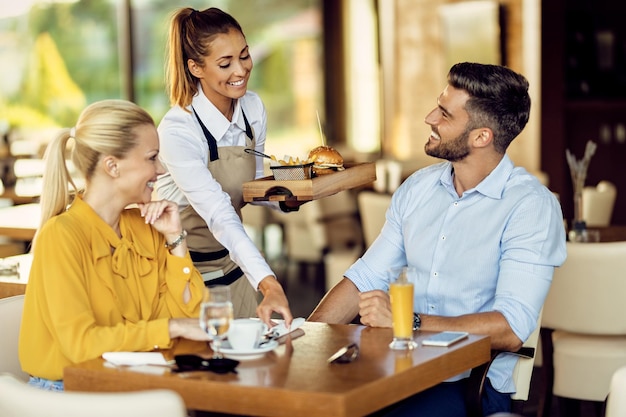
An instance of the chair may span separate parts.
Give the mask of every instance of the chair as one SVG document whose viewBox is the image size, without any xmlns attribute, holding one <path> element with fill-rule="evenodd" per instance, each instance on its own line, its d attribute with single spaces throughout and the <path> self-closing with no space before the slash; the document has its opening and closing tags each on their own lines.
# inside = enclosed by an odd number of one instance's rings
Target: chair
<svg viewBox="0 0 626 417">
<path fill-rule="evenodd" d="M 359 213 L 360 213 L 364 239 L 366 248 L 370 246 L 379 234 L 385 222 L 385 214 L 391 202 L 391 195 L 387 194 L 368 191 L 362 191 L 357 195 Z"/>
<path fill-rule="evenodd" d="M 595 188 L 588 186 L 583 188 L 582 201 L 582 214 L 587 226 L 592 227 L 602 227 L 610 225 L 613 211 L 616 199 L 617 190 L 614 184 L 609 181 L 600 181 Z"/>
<path fill-rule="evenodd" d="M 146 391 L 112 393 L 62 392 L 45 391 L 28 385 L 9 374 L 0 374 L 0 415 L 5 416 L 36 417 L 44 416 L 51 417 L 148 417 L 160 416 L 173 417 L 186 417 L 187 413 L 184 402 L 178 393 L 170 390 L 158 389 Z"/>
<path fill-rule="evenodd" d="M 324 256 L 325 280 L 325 287 L 326 291 L 330 290 L 333 287 L 343 278 L 344 274 L 355 261 L 362 255 L 363 251 L 361 247 L 355 247 L 353 248 L 349 248 L 331 251 Z"/>
<path fill-rule="evenodd" d="M 610 385 L 610 392 L 607 401 L 605 417 L 621 417 L 626 416 L 626 367 L 622 367 L 613 374 Z"/>
<path fill-rule="evenodd" d="M 17 295 L 0 299 L 0 372 L 8 372 L 14 375 L 18 378 L 24 381 L 28 381 L 28 375 L 22 371 L 18 355 L 18 343 L 22 312 L 24 299 L 24 295 Z"/>
<path fill-rule="evenodd" d="M 385 213 L 391 202 L 391 194 L 368 191 L 360 191 L 357 196 L 357 203 L 365 249 L 370 246 L 379 234 L 385 221 Z M 343 273 L 353 264 L 362 253 L 362 249 L 358 247 L 345 250 L 330 252 L 324 258 L 326 277 L 326 290 L 330 289 L 343 278 Z"/>
<path fill-rule="evenodd" d="M 567 242 L 568 257 L 563 265 L 555 270 L 553 281 L 544 306 L 541 335 L 542 354 L 545 389 L 540 400 L 539 416 L 549 416 L 553 395 L 559 397 L 563 415 L 571 415 L 578 412 L 581 401 L 591 401 L 595 408 L 596 414 L 601 416 L 603 403 L 607 396 L 612 375 L 618 369 L 626 364 L 626 305 L 623 298 L 626 293 L 626 281 L 623 276 L 626 269 L 626 242 L 586 243 L 573 243 Z"/>
<path fill-rule="evenodd" d="M 283 226 L 285 252 L 286 257 L 289 262 L 295 262 L 299 265 L 301 277 L 305 277 L 309 266 L 314 266 L 316 270 L 317 285 L 321 291 L 325 291 L 325 267 L 324 263 L 325 255 L 332 252 L 351 252 L 355 248 L 361 248 L 363 240 L 356 198 L 351 191 L 343 191 L 318 200 L 314 200 L 301 206 L 299 212 L 289 213 L 272 212 L 273 219 Z"/>
<path fill-rule="evenodd" d="M 260 205 L 246 204 L 241 210 L 243 224 L 246 231 L 256 245 L 266 258 L 271 258 L 273 254 L 272 249 L 268 247 L 267 234 L 267 228 L 272 222 L 270 216 L 271 209 L 266 206 Z"/>
<path fill-rule="evenodd" d="M 487 363 L 479 367 L 473 369 L 469 378 L 469 388 L 467 394 L 467 398 L 468 416 L 483 416 L 482 407 L 482 398 L 484 390 L 484 385 L 490 365 L 495 360 L 497 356 L 503 353 L 512 353 L 518 356 L 519 358 L 513 370 L 513 378 L 516 389 L 516 392 L 511 394 L 512 406 L 514 414 L 506 413 L 499 413 L 493 416 L 505 417 L 506 416 L 514 417 L 522 414 L 524 403 L 528 400 L 537 348 L 539 342 L 540 328 L 540 324 L 542 321 L 542 312 L 540 312 L 536 328 L 535 329 L 517 352 L 508 352 L 497 350 L 493 350 L 491 354 L 491 360 Z"/>
</svg>

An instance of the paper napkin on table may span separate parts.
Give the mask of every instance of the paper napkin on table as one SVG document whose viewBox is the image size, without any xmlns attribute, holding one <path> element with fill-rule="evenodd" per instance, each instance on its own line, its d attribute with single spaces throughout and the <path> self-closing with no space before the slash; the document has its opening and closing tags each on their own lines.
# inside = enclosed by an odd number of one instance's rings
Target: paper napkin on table
<svg viewBox="0 0 626 417">
<path fill-rule="evenodd" d="M 271 336 L 275 339 L 279 338 L 301 327 L 305 321 L 305 318 L 300 317 L 298 318 L 294 318 L 289 329 L 287 329 L 284 323 L 284 320 L 273 320 L 278 323 L 269 330 L 267 334 Z"/>
<path fill-rule="evenodd" d="M 165 366 L 169 364 L 160 352 L 106 352 L 101 355 L 106 361 L 119 366 L 155 365 L 160 365 Z"/>
</svg>

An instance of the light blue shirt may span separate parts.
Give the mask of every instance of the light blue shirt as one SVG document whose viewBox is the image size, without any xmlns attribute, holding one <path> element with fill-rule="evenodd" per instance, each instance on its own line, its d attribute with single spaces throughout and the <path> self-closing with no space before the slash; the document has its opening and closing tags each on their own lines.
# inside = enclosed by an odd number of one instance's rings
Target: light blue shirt
<svg viewBox="0 0 626 417">
<path fill-rule="evenodd" d="M 506 154 L 499 164 L 482 182 L 459 197 L 454 189 L 451 163 L 445 162 L 427 167 L 414 173 L 395 191 L 382 231 L 370 248 L 345 274 L 362 292 L 376 289 L 389 290 L 387 270 L 406 265 L 415 267 L 417 271 L 414 305 L 415 311 L 430 315 L 453 316 L 479 312 L 498 311 L 502 313 L 517 336 L 525 341 L 536 327 L 539 314 L 550 286 L 554 268 L 561 265 L 566 257 L 565 233 L 560 205 L 552 193 L 523 168 L 515 167 Z M 501 392 L 515 392 L 512 371 L 517 359 L 514 355 L 501 355 L 492 365 L 488 375 L 494 387 Z"/>
</svg>

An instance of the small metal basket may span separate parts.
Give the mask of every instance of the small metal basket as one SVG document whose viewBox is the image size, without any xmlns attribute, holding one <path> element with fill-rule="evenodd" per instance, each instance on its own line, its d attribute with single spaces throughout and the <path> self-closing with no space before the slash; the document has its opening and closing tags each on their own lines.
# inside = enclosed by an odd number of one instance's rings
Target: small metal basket
<svg viewBox="0 0 626 417">
<path fill-rule="evenodd" d="M 272 172 L 275 180 L 301 180 L 310 179 L 312 176 L 312 169 L 313 163 L 306 163 L 308 164 L 295 165 L 291 165 L 269 166 Z"/>
</svg>

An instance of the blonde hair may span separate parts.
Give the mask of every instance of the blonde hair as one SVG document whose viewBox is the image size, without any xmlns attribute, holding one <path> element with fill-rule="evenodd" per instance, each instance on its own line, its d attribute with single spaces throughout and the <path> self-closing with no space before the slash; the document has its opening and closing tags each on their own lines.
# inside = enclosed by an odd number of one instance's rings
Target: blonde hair
<svg viewBox="0 0 626 417">
<path fill-rule="evenodd" d="M 210 54 L 210 44 L 217 35 L 227 33 L 233 29 L 239 31 L 243 36 L 243 30 L 237 21 L 230 15 L 217 8 L 211 8 L 201 11 L 197 11 L 191 8 L 183 8 L 176 11 L 172 16 L 170 20 L 165 66 L 166 82 L 169 99 L 172 106 L 177 105 L 184 109 L 191 104 L 193 96 L 198 93 L 197 84 L 198 78 L 190 73 L 187 63 L 188 59 L 192 59 L 199 66 L 204 66 L 206 57 Z"/>
<path fill-rule="evenodd" d="M 41 218 L 40 227 L 49 219 L 65 211 L 79 190 L 73 180 L 66 164 L 66 156 L 69 142 L 72 141 L 71 152 L 71 161 L 88 184 L 93 176 L 98 162 L 102 155 L 111 155 L 121 159 L 137 144 L 137 136 L 134 128 L 148 124 L 155 126 L 153 119 L 147 112 L 137 105 L 131 102 L 123 100 L 103 100 L 90 105 L 83 110 L 75 127 L 70 129 L 64 129 L 48 146 L 45 153 L 45 166 L 43 178 L 43 188 L 41 198 Z"/>
</svg>

